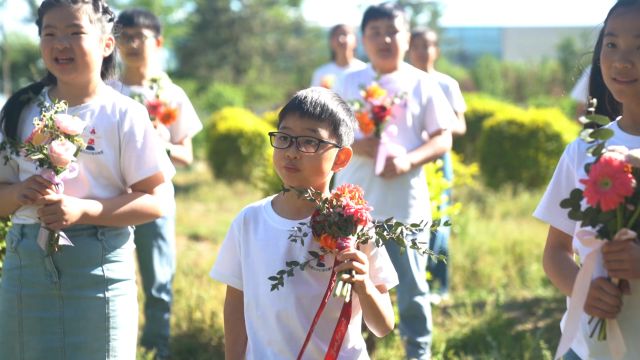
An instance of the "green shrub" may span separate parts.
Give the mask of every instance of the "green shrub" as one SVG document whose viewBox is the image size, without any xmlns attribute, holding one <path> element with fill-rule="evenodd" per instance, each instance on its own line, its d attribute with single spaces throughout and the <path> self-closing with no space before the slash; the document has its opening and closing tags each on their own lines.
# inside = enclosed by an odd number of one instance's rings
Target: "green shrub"
<svg viewBox="0 0 640 360">
<path fill-rule="evenodd" d="M 547 184 L 566 145 L 578 136 L 579 129 L 578 124 L 566 117 L 560 110 L 553 108 L 537 109 L 505 111 L 498 113 L 484 123 L 479 145 L 479 161 L 481 172 L 488 186 L 495 188 L 508 184 L 530 188 L 536 188 Z"/>
<path fill-rule="evenodd" d="M 212 115 L 206 129 L 207 141 L 207 157 L 208 163 L 216 178 L 228 181 L 243 180 L 251 182 L 258 182 L 260 177 L 264 175 L 265 169 L 269 164 L 269 155 L 270 147 L 267 132 L 273 129 L 259 117 L 244 108 L 228 107 L 220 110 Z"/>
<path fill-rule="evenodd" d="M 469 188 L 478 188 L 476 178 L 479 173 L 479 169 L 477 163 L 473 163 L 469 165 L 463 163 L 460 155 L 452 151 L 451 156 L 454 173 L 454 178 L 452 182 L 445 179 L 442 169 L 443 163 L 441 159 L 425 164 L 424 169 L 427 181 L 432 214 L 432 219 L 454 216 L 460 212 L 462 205 L 460 202 L 455 201 L 455 194 L 452 200 L 446 194 L 447 190 L 453 188 L 454 192 L 464 187 Z M 441 207 L 450 201 L 449 206 L 445 208 Z"/>
<path fill-rule="evenodd" d="M 499 112 L 507 112 L 517 108 L 516 106 L 497 99 L 486 94 L 480 93 L 466 93 L 465 98 L 467 109 L 465 113 L 465 117 L 467 125 L 467 131 L 464 136 L 455 138 L 453 144 L 454 151 L 462 155 L 466 163 L 471 163 L 477 160 L 477 146 L 484 121 Z"/>
<path fill-rule="evenodd" d="M 2 274 L 3 264 L 3 260 L 6 253 L 6 243 L 5 239 L 11 223 L 10 222 L 9 218 L 0 218 L 0 278 Z"/>
</svg>

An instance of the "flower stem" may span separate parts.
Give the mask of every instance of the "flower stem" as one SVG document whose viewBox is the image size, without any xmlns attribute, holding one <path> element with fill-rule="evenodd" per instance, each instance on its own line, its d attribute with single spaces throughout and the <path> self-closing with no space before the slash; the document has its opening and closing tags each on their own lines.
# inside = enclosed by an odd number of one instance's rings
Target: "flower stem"
<svg viewBox="0 0 640 360">
<path fill-rule="evenodd" d="M 622 204 L 616 208 L 616 223 L 617 227 L 616 232 L 622 229 L 623 223 L 623 206 Z"/>
<path fill-rule="evenodd" d="M 636 207 L 636 208 L 626 227 L 630 229 L 631 229 L 635 222 L 638 218 L 639 215 L 640 217 L 640 202 Z"/>
</svg>

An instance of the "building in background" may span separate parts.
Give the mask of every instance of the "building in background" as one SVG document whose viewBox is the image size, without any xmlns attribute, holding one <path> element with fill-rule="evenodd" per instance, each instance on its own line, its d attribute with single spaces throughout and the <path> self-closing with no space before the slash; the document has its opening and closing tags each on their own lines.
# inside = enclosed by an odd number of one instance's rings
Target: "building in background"
<svg viewBox="0 0 640 360">
<path fill-rule="evenodd" d="M 446 57 L 452 61 L 463 66 L 472 66 L 477 59 L 485 55 L 491 55 L 500 60 L 512 62 L 538 62 L 544 59 L 556 58 L 558 54 L 558 45 L 569 37 L 575 41 L 579 54 L 584 54 L 584 59 L 576 59 L 576 61 L 590 61 L 590 52 L 597 38 L 599 27 L 448 27 L 442 29 L 441 48 Z"/>
</svg>

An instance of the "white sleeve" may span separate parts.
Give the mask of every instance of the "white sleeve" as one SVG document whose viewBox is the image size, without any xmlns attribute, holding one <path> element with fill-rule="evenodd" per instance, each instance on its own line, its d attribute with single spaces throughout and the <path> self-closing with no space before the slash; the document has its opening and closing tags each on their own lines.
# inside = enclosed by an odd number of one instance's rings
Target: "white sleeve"
<svg viewBox="0 0 640 360">
<path fill-rule="evenodd" d="M 375 286 L 383 285 L 388 289 L 395 287 L 399 282 L 398 276 L 386 250 L 385 246 L 377 247 L 374 241 L 370 241 L 366 245 L 362 245 L 361 250 L 368 256 L 369 266 L 369 276 Z"/>
<path fill-rule="evenodd" d="M 173 85 L 173 90 L 175 97 L 175 101 L 179 110 L 179 115 L 177 121 L 169 126 L 169 130 L 171 135 L 171 143 L 180 143 L 187 137 L 191 138 L 204 128 L 199 118 L 197 113 L 184 90 L 176 85 Z"/>
<path fill-rule="evenodd" d="M 242 212 L 232 223 L 222 244 L 215 262 L 209 274 L 213 279 L 219 281 L 239 290 L 243 291 L 243 278 L 241 262 L 241 233 L 239 229 L 241 222 Z"/>
<path fill-rule="evenodd" d="M 175 174 L 175 168 L 171 163 L 165 149 L 159 142 L 159 138 L 154 130 L 147 111 L 144 106 L 131 100 L 132 104 L 128 109 L 120 123 L 120 136 L 121 140 L 120 161 L 122 174 L 128 187 L 157 173 L 162 172 L 166 180 L 172 179 Z"/>
<path fill-rule="evenodd" d="M 591 67 L 587 67 L 583 72 L 579 79 L 574 86 L 570 94 L 571 98 L 576 101 L 582 103 L 586 104 L 588 99 L 589 93 L 589 83 L 590 77 Z"/>
<path fill-rule="evenodd" d="M 573 235 L 577 222 L 568 218 L 568 209 L 564 209 L 560 207 L 560 202 L 569 196 L 570 192 L 575 188 L 578 183 L 577 178 L 576 159 L 577 141 L 566 147 L 559 161 L 552 178 L 540 202 L 534 212 L 533 216 L 546 223 L 564 232 L 569 235 Z"/>
<path fill-rule="evenodd" d="M 320 86 L 321 79 L 320 68 L 318 68 L 313 72 L 312 79 L 310 85 L 311 86 Z"/>
<path fill-rule="evenodd" d="M 422 87 L 423 91 L 426 91 L 426 102 L 422 111 L 422 125 L 425 131 L 429 134 L 431 134 L 442 129 L 451 129 L 451 125 L 456 121 L 456 116 L 452 108 L 439 85 L 434 81 L 426 81 L 426 86 Z"/>
<path fill-rule="evenodd" d="M 459 86 L 459 83 L 452 78 L 449 84 L 448 89 L 448 93 L 444 95 L 446 95 L 453 109 L 457 113 L 464 113 L 467 109 L 465 101 Z"/>
</svg>

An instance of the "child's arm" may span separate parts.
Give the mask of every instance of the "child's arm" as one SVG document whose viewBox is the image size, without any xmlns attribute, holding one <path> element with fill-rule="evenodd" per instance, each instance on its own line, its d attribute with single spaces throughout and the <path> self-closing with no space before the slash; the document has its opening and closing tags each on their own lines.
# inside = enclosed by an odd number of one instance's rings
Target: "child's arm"
<svg viewBox="0 0 640 360">
<path fill-rule="evenodd" d="M 42 206 L 38 211 L 39 218 L 49 229 L 58 230 L 74 224 L 88 224 L 108 226 L 122 226 L 135 225 L 148 222 L 163 215 L 163 210 L 170 196 L 170 183 L 166 182 L 162 173 L 159 172 L 136 183 L 131 186 L 131 191 L 109 199 L 82 199 L 61 194 L 48 194 L 34 203 Z"/>
<path fill-rule="evenodd" d="M 366 254 L 358 250 L 346 250 L 338 254 L 338 260 L 344 262 L 336 267 L 336 272 L 338 272 L 352 269 L 356 272 L 354 276 L 344 275 L 342 280 L 348 282 L 352 283 L 353 290 L 358 296 L 363 313 L 363 318 L 368 328 L 378 337 L 383 337 L 392 331 L 394 327 L 395 318 L 389 294 L 385 286 L 375 286 L 371 280 L 369 274 L 369 263 Z"/>
<path fill-rule="evenodd" d="M 572 240 L 572 236 L 550 225 L 548 236 L 543 255 L 543 265 L 545 272 L 552 283 L 565 295 L 570 297 L 579 268 L 573 259 Z M 584 306 L 584 311 L 588 314 L 600 318 L 615 318 L 620 311 L 622 303 L 622 293 L 617 287 L 604 278 L 598 278 L 593 280 L 590 286 Z"/>
<path fill-rule="evenodd" d="M 380 176 L 387 178 L 392 178 L 403 174 L 420 167 L 427 163 L 435 160 L 439 158 L 452 148 L 452 136 L 450 130 L 439 130 L 429 135 L 428 140 L 420 146 L 404 156 L 394 157 L 388 157 L 386 162 L 385 167 Z"/>
<path fill-rule="evenodd" d="M 225 360 L 235 360 L 244 359 L 247 345 L 247 336 L 244 315 L 244 298 L 243 291 L 237 289 L 227 285 L 224 307 L 224 325 L 225 347 Z"/>
<path fill-rule="evenodd" d="M 6 183 L 0 183 L 0 198 L 4 200 L 0 204 L 0 216 L 7 216 L 12 214 L 19 208 L 24 205 L 31 205 L 44 196 L 53 192 L 53 187 L 51 183 L 39 175 L 34 175 L 22 182 L 12 184 Z"/>
<path fill-rule="evenodd" d="M 464 114 L 464 112 L 460 112 L 456 111 L 455 113 L 456 115 L 456 119 L 453 123 L 451 131 L 452 131 L 452 136 L 457 137 L 465 135 L 465 134 L 467 130 L 466 120 Z"/>
<path fill-rule="evenodd" d="M 193 158 L 192 141 L 191 137 L 187 137 L 178 143 L 167 142 L 166 147 L 169 153 L 170 158 L 174 164 L 185 166 L 189 165 L 193 162 Z"/>
</svg>

